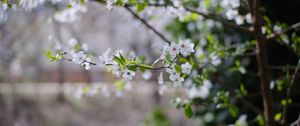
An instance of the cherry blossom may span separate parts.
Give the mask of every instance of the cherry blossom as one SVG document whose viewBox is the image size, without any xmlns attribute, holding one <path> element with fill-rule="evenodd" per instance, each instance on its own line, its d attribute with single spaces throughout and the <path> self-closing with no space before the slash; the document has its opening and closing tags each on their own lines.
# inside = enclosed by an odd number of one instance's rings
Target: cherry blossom
<svg viewBox="0 0 300 126">
<path fill-rule="evenodd" d="M 174 57 L 178 54 L 179 54 L 180 51 L 179 48 L 178 44 L 177 44 L 173 42 L 168 48 L 168 51 L 171 56 Z"/>
<path fill-rule="evenodd" d="M 182 73 L 190 74 L 188 73 L 190 73 L 192 69 L 192 65 L 187 62 L 186 63 L 181 65 Z"/>
<path fill-rule="evenodd" d="M 123 72 L 123 78 L 128 80 L 132 80 L 135 75 L 135 72 L 134 71 L 126 70 Z"/>
<path fill-rule="evenodd" d="M 79 51 L 81 52 L 75 53 L 71 56 L 73 57 L 72 61 L 77 64 L 81 64 L 85 61 L 87 57 L 85 53 L 83 51 Z"/>
<path fill-rule="evenodd" d="M 191 42 L 191 40 L 184 40 L 180 39 L 178 44 L 180 53 L 184 56 L 185 56 L 185 57 L 189 55 L 193 52 L 194 52 L 194 43 Z"/>
</svg>

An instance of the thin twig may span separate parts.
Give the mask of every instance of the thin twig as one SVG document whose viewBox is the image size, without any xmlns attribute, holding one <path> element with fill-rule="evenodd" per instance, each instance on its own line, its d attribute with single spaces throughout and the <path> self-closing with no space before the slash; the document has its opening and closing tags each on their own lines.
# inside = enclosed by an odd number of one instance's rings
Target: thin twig
<svg viewBox="0 0 300 126">
<path fill-rule="evenodd" d="M 226 27 L 235 29 L 242 32 L 247 33 L 253 34 L 253 32 L 252 28 L 248 28 L 236 25 L 237 24 L 231 23 L 230 22 L 217 18 L 218 17 L 214 14 L 206 14 L 195 10 L 188 7 L 184 6 L 185 10 L 189 12 L 190 12 L 203 16 L 204 18 L 213 20 L 221 23 Z M 161 38 L 168 43 L 170 43 L 172 42 L 168 40 L 160 33 L 153 27 L 147 23 L 147 21 L 138 16 L 135 12 L 130 9 L 130 6 L 134 6 L 134 4 L 125 4 L 124 6 L 132 15 L 138 19 L 145 25 L 150 29 L 154 31 L 154 33 L 158 35 Z M 165 7 L 170 6 L 176 8 L 175 6 L 166 4 L 148 4 L 148 6 L 159 7 Z M 105 1 L 103 0 L 95 0 L 100 3 L 105 3 Z"/>
<path fill-rule="evenodd" d="M 294 29 L 296 29 L 300 27 L 300 22 L 299 22 L 297 23 L 296 23 L 290 26 L 286 29 L 285 29 L 280 32 L 275 32 L 271 34 L 268 38 L 269 40 L 275 38 L 279 37 L 281 35 Z"/>
<path fill-rule="evenodd" d="M 283 115 L 282 122 L 283 126 L 285 126 L 286 122 L 287 109 L 289 102 L 288 102 L 290 98 L 291 90 L 293 85 L 295 84 L 296 78 L 299 72 L 299 65 L 298 65 L 295 70 L 291 81 L 288 88 L 287 87 L 286 98 L 286 103 L 287 103 L 284 107 L 283 111 Z"/>
<path fill-rule="evenodd" d="M 243 97 L 239 97 L 238 100 L 247 107 L 253 111 L 257 114 L 262 114 L 261 110 L 259 109 L 254 105 L 250 102 L 244 98 Z M 233 96 L 237 96 L 235 90 L 225 82 L 219 79 L 218 80 L 219 84 L 228 91 L 229 91 L 230 95 Z"/>
<path fill-rule="evenodd" d="M 186 10 L 193 13 L 203 16 L 204 18 L 213 20 L 221 23 L 226 27 L 235 29 L 239 31 L 252 34 L 254 32 L 250 29 L 252 28 L 246 28 L 241 26 L 235 25 L 237 24 L 232 23 L 219 19 L 213 14 L 206 14 L 192 9 L 187 7 L 185 7 Z"/>
<path fill-rule="evenodd" d="M 169 44 L 171 44 L 171 41 L 169 40 L 163 35 L 159 32 L 152 26 L 144 19 L 142 18 L 136 13 L 131 9 L 130 8 L 130 7 L 126 5 L 124 6 L 126 10 L 130 12 L 135 18 L 141 21 L 141 23 L 143 23 L 146 27 L 150 29 L 163 40 Z"/>
</svg>

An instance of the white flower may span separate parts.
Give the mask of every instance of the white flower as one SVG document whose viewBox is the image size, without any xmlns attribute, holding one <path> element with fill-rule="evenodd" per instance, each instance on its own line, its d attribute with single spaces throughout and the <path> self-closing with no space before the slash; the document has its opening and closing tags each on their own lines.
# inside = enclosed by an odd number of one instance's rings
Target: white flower
<svg viewBox="0 0 300 126">
<path fill-rule="evenodd" d="M 99 56 L 99 61 L 98 59 L 99 62 L 98 63 L 100 67 L 101 68 L 105 68 L 107 64 L 108 64 L 112 61 L 112 57 L 110 57 L 108 56 L 110 52 L 110 49 L 106 50 L 106 52 L 103 52 L 105 53 L 101 56 Z"/>
<path fill-rule="evenodd" d="M 232 126 L 248 126 L 247 119 L 247 115 L 241 115 L 241 117 L 240 115 L 238 119 L 235 123 L 235 125 L 229 125 Z"/>
<path fill-rule="evenodd" d="M 245 17 L 246 22 L 250 24 L 252 23 L 252 18 L 250 13 L 248 13 Z"/>
<path fill-rule="evenodd" d="M 238 15 L 238 12 L 239 11 L 230 9 L 228 10 L 227 11 L 225 14 L 228 20 L 232 20 L 233 19 Z"/>
<path fill-rule="evenodd" d="M 168 14 L 172 16 L 180 18 L 179 19 L 179 21 L 183 21 L 184 20 L 184 16 L 188 13 L 187 12 L 183 6 L 179 6 L 175 8 L 173 7 L 168 6 L 166 9 L 167 13 Z"/>
<path fill-rule="evenodd" d="M 173 0 L 173 4 L 175 7 L 179 7 L 181 4 L 181 0 Z"/>
<path fill-rule="evenodd" d="M 134 71 L 126 70 L 125 70 L 123 74 L 123 78 L 128 80 L 132 80 L 135 75 L 135 72 Z"/>
<path fill-rule="evenodd" d="M 223 8 L 236 8 L 240 6 L 240 1 L 238 0 L 222 0 L 221 5 Z"/>
<path fill-rule="evenodd" d="M 182 73 L 190 74 L 188 73 L 190 73 L 192 69 L 192 65 L 187 62 L 186 63 L 181 65 Z"/>
<path fill-rule="evenodd" d="M 121 72 L 117 63 L 115 62 L 113 62 L 111 66 L 112 70 L 112 74 L 117 75 L 115 76 L 120 77 L 121 73 Z"/>
<path fill-rule="evenodd" d="M 147 80 L 151 79 L 152 75 L 153 74 L 149 71 L 145 71 L 142 76 L 143 78 L 143 79 Z"/>
<path fill-rule="evenodd" d="M 20 6 L 27 10 L 33 9 L 34 8 L 43 3 L 45 0 L 20 0 L 19 3 Z"/>
<path fill-rule="evenodd" d="M 198 57 L 205 55 L 203 49 L 201 47 L 197 47 L 196 49 L 195 56 Z"/>
<path fill-rule="evenodd" d="M 273 79 L 270 83 L 269 87 L 271 90 L 274 89 L 275 85 L 275 81 Z"/>
<path fill-rule="evenodd" d="M 8 4 L 4 3 L 3 2 L 1 6 L 0 4 L 1 7 L 0 8 L 2 7 L 3 10 L 7 10 L 8 8 Z"/>
<path fill-rule="evenodd" d="M 180 53 L 184 56 L 185 56 L 185 57 L 189 55 L 193 52 L 194 52 L 194 43 L 193 43 L 189 40 L 182 40 L 180 39 L 178 44 Z"/>
<path fill-rule="evenodd" d="M 169 46 L 168 45 L 164 45 L 162 49 L 162 52 L 159 59 L 164 60 L 165 60 L 166 56 Z"/>
<path fill-rule="evenodd" d="M 187 12 L 183 6 L 179 6 L 176 12 L 176 14 L 179 19 L 179 21 L 182 21 L 180 22 L 184 21 L 184 16 L 187 15 Z"/>
<path fill-rule="evenodd" d="M 105 58 L 107 57 L 99 56 L 98 64 L 100 68 L 105 68 L 107 63 L 106 62 L 107 59 Z"/>
<path fill-rule="evenodd" d="M 79 19 L 78 13 L 79 14 L 81 12 L 83 13 L 87 11 L 87 8 L 79 3 L 74 1 L 69 3 L 71 6 L 71 8 L 68 8 L 59 12 L 57 12 L 54 16 L 54 20 L 59 22 L 62 23 L 70 23 L 75 21 Z"/>
<path fill-rule="evenodd" d="M 88 50 L 88 45 L 85 43 L 81 45 L 82 51 L 83 49 L 86 53 Z"/>
<path fill-rule="evenodd" d="M 174 76 L 173 77 L 174 86 L 177 87 L 182 85 L 182 82 L 185 80 L 178 74 Z"/>
<path fill-rule="evenodd" d="M 179 46 L 175 43 L 174 42 L 168 47 L 168 51 L 170 55 L 170 56 L 175 57 L 178 53 L 179 55 Z"/>
<path fill-rule="evenodd" d="M 273 31 L 277 32 L 275 33 L 279 33 L 283 30 L 282 29 L 280 26 L 276 25 L 273 26 Z"/>
<path fill-rule="evenodd" d="M 79 51 L 81 52 L 75 53 L 71 56 L 73 57 L 72 61 L 77 64 L 80 64 L 84 62 L 87 56 L 86 55 L 83 51 Z"/>
<path fill-rule="evenodd" d="M 220 64 L 221 63 L 221 59 L 214 53 L 213 53 L 210 55 L 211 59 L 211 63 L 216 66 Z"/>
<path fill-rule="evenodd" d="M 236 8 L 240 6 L 240 0 L 230 0 L 230 4 L 232 8 Z"/>
<path fill-rule="evenodd" d="M 214 115 L 213 114 L 209 112 L 210 113 L 206 113 L 204 116 L 204 121 L 207 122 L 212 122 L 214 119 Z"/>
<path fill-rule="evenodd" d="M 106 7 L 109 11 L 113 9 L 113 4 L 117 1 L 115 0 L 106 0 Z"/>
<path fill-rule="evenodd" d="M 158 84 L 162 85 L 164 83 L 163 74 L 162 72 L 161 72 L 158 78 Z"/>
<path fill-rule="evenodd" d="M 238 15 L 238 16 L 234 18 L 235 21 L 237 25 L 245 24 L 244 23 L 244 19 L 245 20 L 243 16 Z"/>
<path fill-rule="evenodd" d="M 203 83 L 204 84 L 199 87 L 193 86 L 193 87 L 189 89 L 187 93 L 188 93 L 189 98 L 192 98 L 199 97 L 203 99 L 207 98 L 209 96 L 210 90 L 212 86 L 211 82 L 208 80 L 204 80 Z"/>
<path fill-rule="evenodd" d="M 90 65 L 91 59 L 90 58 L 86 58 L 84 64 L 86 70 L 90 70 L 91 64 Z"/>
<path fill-rule="evenodd" d="M 167 68 L 166 71 L 167 72 L 170 74 L 169 78 L 172 82 L 173 81 L 175 80 L 175 76 L 180 76 L 179 73 L 178 74 L 175 70 L 175 68 Z"/>
</svg>

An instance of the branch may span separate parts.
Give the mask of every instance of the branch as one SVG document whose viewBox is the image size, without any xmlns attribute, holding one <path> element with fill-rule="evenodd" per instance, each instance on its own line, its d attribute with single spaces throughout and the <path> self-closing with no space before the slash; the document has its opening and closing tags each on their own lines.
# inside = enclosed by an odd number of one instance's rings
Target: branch
<svg viewBox="0 0 300 126">
<path fill-rule="evenodd" d="M 253 30 L 250 28 L 248 28 L 236 25 L 236 24 L 228 22 L 224 20 L 217 18 L 215 14 L 206 14 L 192 9 L 188 7 L 184 7 L 186 11 L 200 15 L 207 19 L 210 19 L 221 23 L 226 27 L 230 28 L 235 29 L 242 32 L 247 33 L 253 34 Z M 151 29 L 159 36 L 165 41 L 169 43 L 171 41 L 169 41 L 160 33 L 156 30 L 150 25 L 147 22 L 147 21 L 141 18 L 133 11 L 128 7 L 133 6 L 135 5 L 133 4 L 125 4 L 124 6 L 132 15 L 138 19 L 145 25 L 149 28 Z M 148 4 L 148 6 L 159 7 L 164 7 L 171 6 L 175 8 L 178 8 L 172 5 L 164 4 Z M 100 3 L 105 3 L 105 0 L 94 0 L 92 1 L 96 1 Z"/>
<path fill-rule="evenodd" d="M 207 19 L 209 19 L 222 23 L 225 27 L 232 28 L 245 33 L 249 33 L 251 34 L 254 32 L 251 29 L 236 25 L 237 24 L 232 23 L 219 19 L 213 14 L 207 14 L 191 9 L 187 7 L 185 7 L 186 10 L 193 13 L 200 15 Z"/>
<path fill-rule="evenodd" d="M 263 101 L 264 114 L 264 118 L 266 121 L 267 126 L 274 126 L 275 122 L 274 120 L 274 116 L 271 91 L 269 88 L 269 84 L 268 65 L 267 53 L 266 50 L 267 50 L 266 43 L 267 39 L 266 38 L 263 34 L 261 30 L 262 24 L 261 19 L 261 15 L 259 11 L 261 3 L 261 1 L 259 0 L 254 0 L 253 2 L 252 0 L 250 7 L 252 7 L 253 10 L 250 11 L 253 13 L 252 17 L 254 20 L 254 31 L 255 37 L 257 41 L 256 48 L 257 53 L 256 57 L 257 59 L 259 72 L 260 78 L 260 84 Z"/>
<path fill-rule="evenodd" d="M 299 71 L 299 65 L 298 65 L 295 70 L 291 81 L 289 87 L 287 88 L 286 99 L 287 103 L 284 107 L 283 111 L 283 115 L 282 122 L 283 126 L 287 125 L 286 124 L 286 122 L 287 108 L 289 103 L 288 102 L 289 98 L 290 100 L 290 95 L 292 87 L 295 83 L 297 75 L 298 75 Z"/>
<path fill-rule="evenodd" d="M 154 67 L 149 68 L 151 67 L 147 67 L 143 65 L 139 64 L 135 64 L 136 67 L 138 67 L 150 70 L 159 70 L 169 68 L 171 68 L 172 64 L 175 63 L 176 59 L 176 56 L 168 66 Z M 86 63 L 88 63 L 95 66 L 98 64 L 96 63 L 84 60 L 81 64 Z M 67 58 L 62 58 L 62 60 L 64 60 L 72 62 L 74 60 Z M 106 64 L 106 66 L 109 66 L 113 64 L 111 64 Z"/>
<path fill-rule="evenodd" d="M 171 41 L 165 38 L 167 37 L 164 36 L 159 32 L 152 26 L 144 19 L 142 18 L 136 13 L 132 10 L 131 10 L 129 6 L 126 5 L 124 6 L 126 10 L 130 12 L 135 18 L 141 21 L 141 23 L 143 23 L 146 27 L 150 29 L 163 40 L 169 44 L 171 44 Z"/>
<path fill-rule="evenodd" d="M 275 32 L 271 34 L 268 38 L 269 40 L 280 36 L 281 35 L 294 29 L 296 29 L 300 27 L 300 22 L 296 23 L 292 25 L 286 29 L 285 29 L 280 32 Z"/>
<path fill-rule="evenodd" d="M 262 114 L 261 110 L 259 109 L 254 105 L 250 102 L 245 99 L 246 98 L 240 97 L 239 96 L 238 100 L 247 107 L 253 111 L 257 114 Z M 223 87 L 228 91 L 229 91 L 230 95 L 233 96 L 237 96 L 235 90 L 231 88 L 228 84 L 223 81 L 219 79 L 218 80 L 219 84 Z"/>
</svg>

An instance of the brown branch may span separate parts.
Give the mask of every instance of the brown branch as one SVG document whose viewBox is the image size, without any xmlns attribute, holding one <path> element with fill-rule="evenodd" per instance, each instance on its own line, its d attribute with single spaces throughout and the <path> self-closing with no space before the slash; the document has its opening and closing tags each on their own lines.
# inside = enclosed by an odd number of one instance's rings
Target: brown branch
<svg viewBox="0 0 300 126">
<path fill-rule="evenodd" d="M 143 23 L 146 27 L 150 29 L 163 40 L 169 44 L 171 44 L 171 41 L 169 40 L 163 35 L 159 32 L 152 26 L 144 19 L 142 18 L 136 13 L 131 9 L 130 8 L 130 7 L 126 5 L 124 6 L 126 10 L 130 12 L 135 18 L 141 21 L 141 23 Z"/>
<path fill-rule="evenodd" d="M 287 65 L 285 66 L 269 66 L 269 69 L 272 70 L 287 70 L 287 69 L 291 70 L 295 70 L 297 67 L 298 66 L 293 66 Z"/>
<path fill-rule="evenodd" d="M 225 21 L 217 18 L 216 15 L 212 14 L 206 14 L 192 9 L 187 7 L 185 7 L 186 10 L 193 13 L 200 15 L 207 19 L 209 19 L 222 23 L 225 27 L 232 28 L 239 31 L 247 33 L 253 34 L 253 32 L 250 28 L 246 28 L 241 26 L 236 25 L 236 24 Z"/>
<path fill-rule="evenodd" d="M 296 29 L 300 27 L 300 22 L 299 22 L 297 23 L 296 23 L 290 26 L 286 29 L 283 30 L 279 32 L 275 32 L 271 34 L 268 38 L 269 39 L 271 39 L 279 37 L 281 35 L 294 29 Z"/>
<path fill-rule="evenodd" d="M 263 34 L 261 30 L 262 25 L 260 12 L 259 12 L 261 1 L 259 0 L 255 0 L 251 2 L 253 10 L 250 12 L 253 12 L 252 18 L 254 19 L 254 31 L 255 37 L 257 41 L 256 47 L 257 55 L 256 54 L 257 59 L 259 72 L 260 78 L 260 82 L 261 90 L 263 101 L 264 113 L 264 117 L 266 121 L 267 126 L 274 126 L 275 123 L 274 118 L 274 114 L 272 104 L 271 90 L 269 88 L 269 84 L 268 65 L 266 47 L 266 43 L 267 39 L 266 38 Z"/>
<path fill-rule="evenodd" d="M 289 87 L 287 88 L 286 97 L 287 104 L 284 106 L 283 113 L 283 117 L 281 122 L 283 126 L 287 125 L 286 124 L 286 122 L 287 108 L 289 104 L 288 100 L 289 102 L 292 87 L 295 83 L 297 75 L 298 75 L 299 71 L 299 65 L 298 65 L 295 70 L 291 81 Z"/>
<path fill-rule="evenodd" d="M 236 25 L 236 24 L 228 22 L 224 20 L 217 18 L 218 17 L 214 14 L 206 14 L 195 10 L 188 7 L 184 7 L 186 11 L 200 15 L 207 19 L 210 19 L 221 23 L 226 27 L 234 29 L 242 32 L 247 33 L 253 34 L 253 30 L 250 28 L 248 28 Z M 137 14 L 128 7 L 136 5 L 134 4 L 125 4 L 124 6 L 132 15 L 138 19 L 145 25 L 152 30 L 160 37 L 165 41 L 166 41 L 170 42 L 160 33 L 156 30 L 145 20 L 138 16 L 138 14 Z M 178 8 L 172 5 L 164 4 L 148 4 L 148 6 L 159 7 L 164 7 L 171 6 L 175 8 Z M 101 3 L 105 3 L 105 0 L 92 0 Z"/>
</svg>

